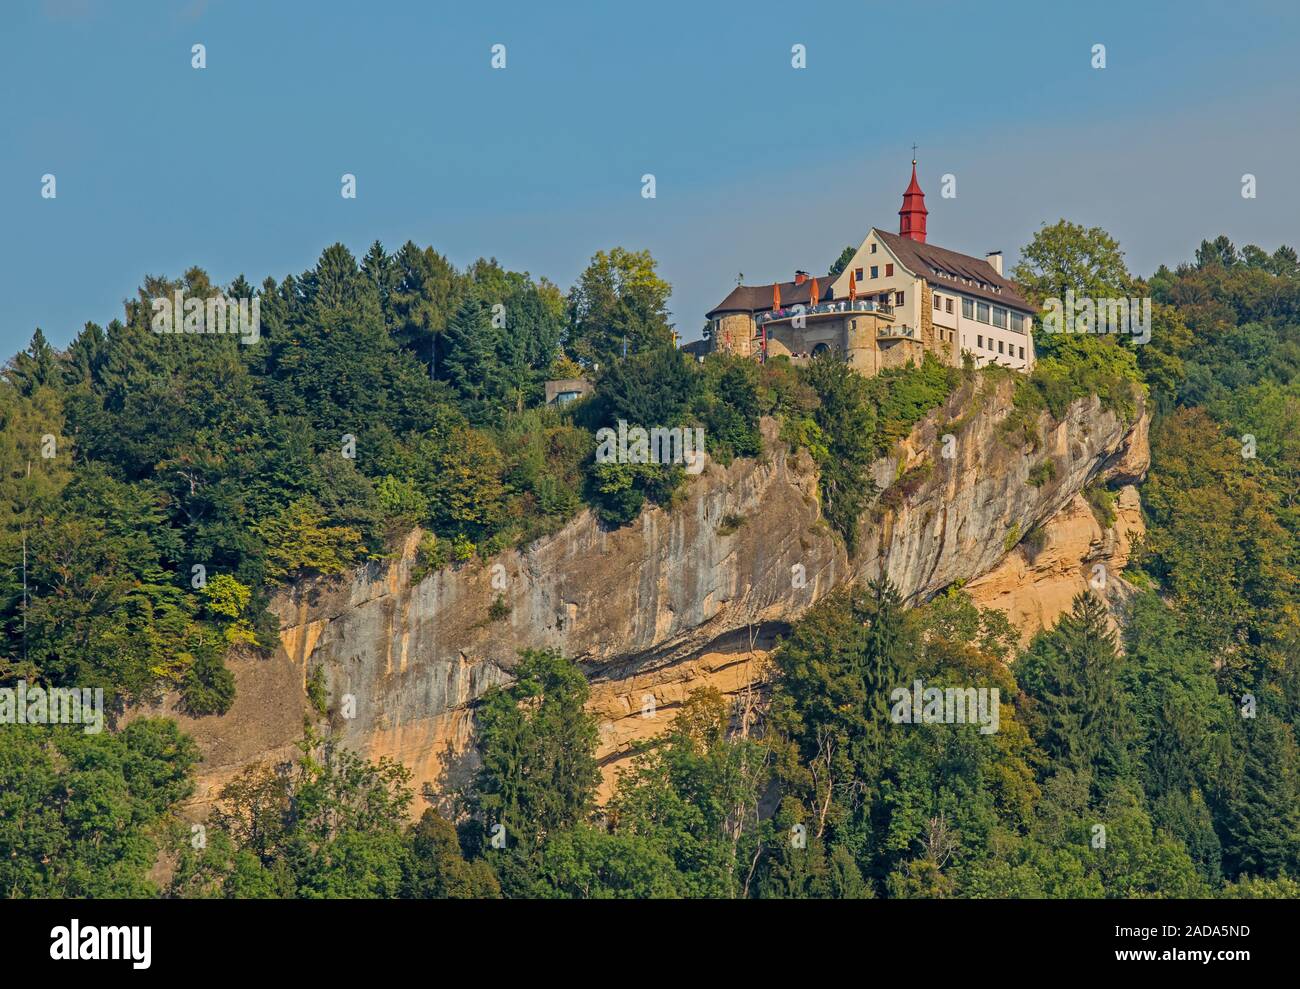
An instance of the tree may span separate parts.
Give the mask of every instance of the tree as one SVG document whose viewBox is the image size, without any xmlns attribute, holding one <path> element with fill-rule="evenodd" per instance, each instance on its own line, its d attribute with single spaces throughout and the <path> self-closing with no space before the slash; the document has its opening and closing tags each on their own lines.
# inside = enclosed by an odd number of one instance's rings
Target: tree
<svg viewBox="0 0 1300 989">
<path fill-rule="evenodd" d="M 14 356 L 6 372 L 6 376 L 24 397 L 31 397 L 38 388 L 61 385 L 59 357 L 46 339 L 41 329 L 37 328 L 27 350 Z"/>
<path fill-rule="evenodd" d="M 656 263 L 648 251 L 629 251 L 617 246 L 608 252 L 597 251 L 569 295 L 569 329 L 565 350 L 582 363 L 608 365 L 624 355 L 625 346 L 628 355 L 673 345 L 672 328 L 668 321 L 667 300 L 672 287 L 656 274 Z"/>
<path fill-rule="evenodd" d="M 271 579 L 280 580 L 301 572 L 328 574 L 341 573 L 353 562 L 360 550 L 360 533 L 351 528 L 327 525 L 327 517 L 313 498 L 300 498 L 281 509 L 277 514 L 257 524 L 254 529 L 266 544 L 266 572 Z"/>
<path fill-rule="evenodd" d="M 1021 259 L 1011 274 L 1031 302 L 1039 306 L 1048 298 L 1065 299 L 1068 290 L 1077 297 L 1101 298 L 1126 295 L 1132 279 L 1123 261 L 1123 254 L 1117 241 L 1099 227 L 1088 228 L 1062 219 L 1051 226 L 1044 224 L 1021 253 Z"/>
<path fill-rule="evenodd" d="M 300 755 L 292 764 L 250 767 L 223 788 L 205 830 L 219 839 L 207 847 L 184 846 L 171 889 L 172 894 L 235 897 L 362 898 L 399 896 L 406 884 L 410 848 L 406 820 L 411 799 L 409 770 L 384 757 L 373 763 L 347 750 L 321 742 L 310 732 L 299 745 Z"/>
<path fill-rule="evenodd" d="M 511 854 L 497 871 L 506 890 L 517 889 L 525 863 L 534 860 L 547 836 L 572 827 L 585 820 L 592 808 L 599 774 L 594 754 L 597 738 L 596 720 L 584 710 L 590 687 L 579 669 L 556 652 L 526 650 L 514 672 L 515 680 L 509 686 L 492 688 L 482 697 L 477 714 L 477 746 L 482 763 L 470 791 L 462 796 L 462 804 L 474 820 L 477 834 L 487 836 L 499 825 Z"/>
<path fill-rule="evenodd" d="M 831 267 L 828 274 L 828 279 L 834 279 L 842 273 L 857 252 L 857 248 L 850 245 L 845 247 Z"/>
<path fill-rule="evenodd" d="M 759 806 L 771 778 L 771 751 L 746 735 L 729 736 L 730 705 L 715 688 L 700 688 L 688 698 L 665 737 L 620 776 L 617 792 L 607 808 L 616 836 L 642 838 L 670 861 L 671 886 L 684 896 L 733 898 L 753 895 L 753 875 L 764 850 L 767 831 Z"/>
<path fill-rule="evenodd" d="M 1066 769 L 1096 774 L 1096 784 L 1102 791 L 1117 779 L 1127 777 L 1131 770 L 1131 715 L 1119 683 L 1119 659 L 1115 635 L 1111 630 L 1105 605 L 1094 595 L 1087 593 L 1076 596 L 1071 613 L 1063 616 L 1052 631 L 1038 634 L 1016 667 L 1017 680 L 1032 703 L 1025 720 L 1053 770 Z"/>
<path fill-rule="evenodd" d="M 431 899 L 479 899 L 500 897 L 500 886 L 488 863 L 482 858 L 469 863 L 463 856 L 454 826 L 433 809 L 427 808 L 413 830 L 403 895 L 408 898 Z"/>
<path fill-rule="evenodd" d="M 1213 241 L 1203 240 L 1196 252 L 1196 267 L 1203 269 L 1216 264 L 1224 268 L 1231 268 L 1238 264 L 1241 259 L 1231 241 L 1224 235 L 1220 235 Z"/>
<path fill-rule="evenodd" d="M 7 898 L 141 898 L 156 895 L 157 889 L 149 876 L 158 852 L 157 837 L 178 804 L 192 793 L 192 770 L 198 759 L 197 746 L 168 719 L 140 719 L 120 731 L 86 734 L 74 727 L 6 725 L 0 733 L 0 892 Z"/>
<path fill-rule="evenodd" d="M 876 403 L 872 401 L 871 388 L 863 377 L 843 362 L 836 360 L 817 360 L 800 372 L 821 399 L 813 417 L 827 443 L 822 454 L 816 456 L 823 502 L 822 509 L 827 519 L 843 537 L 850 553 L 857 547 L 859 517 L 877 490 L 867 471 L 877 454 L 876 437 L 878 424 Z"/>
<path fill-rule="evenodd" d="M 1244 769 L 1239 785 L 1227 797 L 1223 818 L 1225 871 L 1233 878 L 1248 875 L 1272 878 L 1296 874 L 1300 867 L 1300 762 L 1292 730 L 1269 712 L 1245 724 L 1246 743 Z"/>
</svg>

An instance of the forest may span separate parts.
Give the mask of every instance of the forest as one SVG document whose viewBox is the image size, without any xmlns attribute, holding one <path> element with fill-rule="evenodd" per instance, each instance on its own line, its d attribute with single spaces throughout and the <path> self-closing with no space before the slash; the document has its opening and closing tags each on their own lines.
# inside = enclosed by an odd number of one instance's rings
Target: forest
<svg viewBox="0 0 1300 989">
<path fill-rule="evenodd" d="M 1140 487 L 1147 533 L 1123 577 L 1137 589 L 1113 631 L 1104 603 L 1089 594 L 1024 648 L 1002 613 L 978 609 L 958 586 L 912 608 L 886 583 L 842 589 L 791 626 L 776 648 L 762 716 L 751 724 L 717 691 L 698 690 L 598 805 L 597 729 L 585 677 L 568 656 L 526 651 L 507 685 L 491 689 L 474 712 L 479 768 L 446 815 L 422 806 L 404 766 L 337 748 L 308 725 L 292 765 L 251 767 L 224 790 L 199 842 L 178 809 L 192 792 L 198 747 L 168 718 L 138 718 L 96 735 L 68 726 L 0 725 L 0 895 L 7 897 L 763 898 L 1296 897 L 1300 892 L 1300 269 L 1295 251 L 1206 239 L 1190 260 L 1139 278 L 1107 232 L 1063 221 L 1040 229 L 1013 274 L 1028 296 L 1150 296 L 1154 323 L 1148 344 L 1117 336 L 1039 336 L 1034 373 L 1016 377 L 1016 429 L 1031 438 L 1041 415 L 1092 395 L 1129 418 L 1142 406 L 1153 416 L 1151 473 Z M 618 420 L 704 428 L 709 456 L 719 463 L 763 454 L 762 417 L 780 423 L 779 442 L 806 449 L 817 464 L 822 515 L 852 553 L 876 491 L 868 468 L 964 382 L 1014 373 L 926 363 L 864 379 L 833 358 L 795 365 L 679 351 L 667 307 L 671 290 L 648 251 L 599 251 L 569 290 L 482 258 L 460 271 L 432 247 L 373 245 L 362 259 L 335 243 L 302 275 L 215 286 L 203 270 L 146 279 L 112 322 L 87 325 L 61 350 L 39 330 L 0 375 L 0 682 L 102 688 L 112 721 L 133 704 L 174 692 L 190 715 L 219 718 L 235 699 L 227 651 L 273 652 L 279 642 L 270 597 L 291 582 L 390 559 L 404 535 L 420 526 L 422 571 L 471 565 L 555 531 L 588 507 L 610 529 L 631 523 L 647 504 L 674 507 L 691 479 L 680 465 L 598 463 L 595 430 Z M 999 689 L 999 731 L 966 724 L 899 732 L 889 719 L 889 690 L 914 681 Z M 150 299 L 258 298 L 260 336 L 155 334 Z M 583 375 L 595 380 L 592 395 L 560 408 L 544 404 L 545 381 Z M 1100 488 L 1088 498 L 1105 518 L 1112 494 Z"/>
</svg>

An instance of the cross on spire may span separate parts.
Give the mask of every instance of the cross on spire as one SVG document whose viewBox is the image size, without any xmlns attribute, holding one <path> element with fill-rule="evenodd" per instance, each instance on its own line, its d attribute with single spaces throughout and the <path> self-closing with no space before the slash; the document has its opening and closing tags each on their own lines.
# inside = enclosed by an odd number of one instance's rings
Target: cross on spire
<svg viewBox="0 0 1300 989">
<path fill-rule="evenodd" d="M 913 143 L 912 148 L 913 153 L 913 157 L 912 161 L 915 166 L 917 160 L 916 157 L 917 146 L 916 143 Z"/>
</svg>

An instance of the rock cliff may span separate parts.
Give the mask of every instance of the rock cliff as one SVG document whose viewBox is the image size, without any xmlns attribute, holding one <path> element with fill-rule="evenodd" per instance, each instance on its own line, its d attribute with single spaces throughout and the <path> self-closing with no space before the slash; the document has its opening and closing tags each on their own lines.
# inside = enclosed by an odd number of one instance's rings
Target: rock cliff
<svg viewBox="0 0 1300 989">
<path fill-rule="evenodd" d="M 188 719 L 167 708 L 195 736 L 205 756 L 193 811 L 200 814 L 222 785 L 247 764 L 287 757 L 307 718 L 324 722 L 335 739 L 373 758 L 386 754 L 408 766 L 431 799 L 441 799 L 471 771 L 472 702 L 491 686 L 507 680 L 522 648 L 556 648 L 581 663 L 593 684 L 591 707 L 601 721 L 601 759 L 609 780 L 632 741 L 661 732 L 689 692 L 707 683 L 736 696 L 760 687 L 766 655 L 783 629 L 820 598 L 847 582 L 885 575 L 914 603 L 961 581 L 980 603 L 1004 609 L 1026 634 L 1054 620 L 1101 562 L 1115 579 L 1141 526 L 1134 488 L 1123 486 L 1115 530 L 1103 532 L 1079 494 L 1092 482 L 1131 486 L 1147 469 L 1146 417 L 1128 423 L 1093 400 L 1076 402 L 1060 422 L 1041 417 L 1037 443 L 1025 443 L 1004 425 L 1012 412 L 1013 382 L 974 380 L 919 424 L 873 472 L 884 492 L 862 521 L 861 548 L 852 561 L 820 514 L 815 468 L 805 452 L 790 453 L 766 421 L 764 457 L 708 466 L 673 511 L 649 508 L 633 524 L 608 532 L 586 511 L 557 533 L 526 548 L 410 581 L 419 533 L 411 533 L 395 558 L 341 579 L 306 580 L 279 595 L 272 606 L 281 623 L 282 646 L 271 659 L 231 656 L 239 692 L 232 710 L 222 718 Z M 319 719 L 306 698 L 305 683 L 319 669 L 327 685 L 331 714 Z M 500 597 L 509 613 L 495 619 L 489 608 Z M 1017 547 L 1029 533 L 1038 533 L 1032 550 Z"/>
</svg>

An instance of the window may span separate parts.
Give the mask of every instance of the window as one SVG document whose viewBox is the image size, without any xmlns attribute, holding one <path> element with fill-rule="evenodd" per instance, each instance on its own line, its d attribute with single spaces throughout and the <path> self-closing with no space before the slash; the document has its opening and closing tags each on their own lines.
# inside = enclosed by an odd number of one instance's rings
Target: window
<svg viewBox="0 0 1300 989">
<path fill-rule="evenodd" d="M 895 293 L 895 306 L 902 306 L 904 303 L 904 292 L 899 291 Z"/>
<path fill-rule="evenodd" d="M 963 297 L 962 302 L 962 317 L 969 319 L 973 319 L 974 311 L 974 306 L 972 300 Z"/>
<path fill-rule="evenodd" d="M 942 299 L 937 293 L 933 293 L 933 306 L 938 309 L 942 309 Z"/>
<path fill-rule="evenodd" d="M 983 350 L 984 344 L 984 339 L 982 335 L 977 335 L 977 347 Z"/>
<path fill-rule="evenodd" d="M 994 307 L 992 311 L 992 325 L 1002 328 L 1006 328 L 1007 324 L 1007 319 L 1008 311 L 1000 307 Z"/>
<path fill-rule="evenodd" d="M 1004 342 L 1000 340 L 998 342 L 998 353 L 1001 354 L 1005 353 L 1004 348 Z"/>
<path fill-rule="evenodd" d="M 885 266 L 885 273 L 886 277 L 891 277 L 894 273 L 894 267 L 892 263 L 887 263 Z"/>
<path fill-rule="evenodd" d="M 1012 312 L 1009 316 L 1009 326 L 1012 331 L 1022 333 L 1023 329 L 1021 323 L 1022 317 L 1017 313 Z"/>
<path fill-rule="evenodd" d="M 877 245 L 874 241 L 870 246 L 870 253 L 875 254 L 877 251 Z"/>
<path fill-rule="evenodd" d="M 1024 361 L 1025 358 L 1025 353 L 1024 348 L 1022 345 L 1019 349 L 1019 358 Z"/>
<path fill-rule="evenodd" d="M 863 279 L 863 268 L 860 267 L 855 269 L 855 280 L 860 283 Z"/>
<path fill-rule="evenodd" d="M 871 278 L 874 279 L 878 278 L 878 266 L 871 266 Z"/>
<path fill-rule="evenodd" d="M 989 304 L 980 302 L 976 304 L 977 317 L 978 321 L 985 323 L 990 323 L 990 308 Z"/>
<path fill-rule="evenodd" d="M 945 308 L 946 312 L 950 314 L 954 312 L 953 305 L 953 301 L 950 297 L 945 299 Z"/>
</svg>

